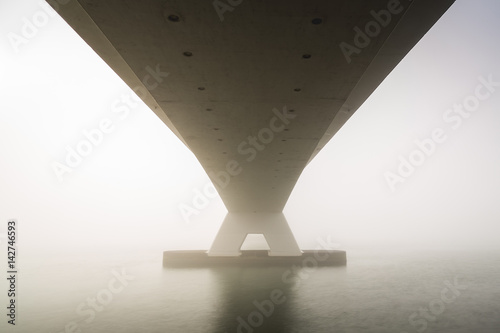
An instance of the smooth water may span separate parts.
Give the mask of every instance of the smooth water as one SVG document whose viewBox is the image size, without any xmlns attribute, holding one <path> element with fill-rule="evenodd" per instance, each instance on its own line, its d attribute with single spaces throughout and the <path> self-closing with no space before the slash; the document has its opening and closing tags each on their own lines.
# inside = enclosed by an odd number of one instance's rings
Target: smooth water
<svg viewBox="0 0 500 333">
<path fill-rule="evenodd" d="M 500 253 L 382 253 L 349 253 L 347 266 L 319 268 L 312 266 L 300 270 L 289 267 L 235 267 L 176 269 L 162 267 L 161 253 L 154 252 L 134 257 L 123 253 L 112 257 L 104 255 L 86 255 L 35 261 L 23 260 L 18 285 L 19 293 L 16 326 L 7 325 L 4 315 L 0 331 L 26 332 L 266 332 L 500 332 Z"/>
</svg>

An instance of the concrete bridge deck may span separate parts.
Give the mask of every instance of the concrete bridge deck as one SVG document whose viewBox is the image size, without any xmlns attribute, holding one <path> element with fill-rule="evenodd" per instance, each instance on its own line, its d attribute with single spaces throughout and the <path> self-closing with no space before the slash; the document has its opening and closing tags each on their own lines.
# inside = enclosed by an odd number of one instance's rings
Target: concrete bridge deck
<svg viewBox="0 0 500 333">
<path fill-rule="evenodd" d="M 224 0 L 210 1 L 188 0 L 105 0 L 70 0 L 60 4 L 55 0 L 47 0 L 68 23 L 159 117 L 194 154 L 213 182 L 229 212 L 209 252 L 211 256 L 239 256 L 241 245 L 247 233 L 260 233 L 266 236 L 272 256 L 303 256 L 282 212 L 301 172 L 449 7 L 454 0 L 338 0 Z"/>
</svg>

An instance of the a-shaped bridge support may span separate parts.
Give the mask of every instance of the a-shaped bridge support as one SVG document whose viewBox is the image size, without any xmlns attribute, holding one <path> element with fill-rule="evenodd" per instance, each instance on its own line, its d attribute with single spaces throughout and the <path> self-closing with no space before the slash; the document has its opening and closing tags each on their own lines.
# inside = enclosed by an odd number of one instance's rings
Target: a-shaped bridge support
<svg viewBox="0 0 500 333">
<path fill-rule="evenodd" d="M 270 248 L 268 256 L 301 256 L 302 252 L 297 243 L 283 213 L 233 213 L 229 212 L 226 216 L 216 237 L 208 253 L 208 256 L 238 256 L 241 254 L 240 249 L 245 239 L 248 234 L 263 234 Z"/>
</svg>

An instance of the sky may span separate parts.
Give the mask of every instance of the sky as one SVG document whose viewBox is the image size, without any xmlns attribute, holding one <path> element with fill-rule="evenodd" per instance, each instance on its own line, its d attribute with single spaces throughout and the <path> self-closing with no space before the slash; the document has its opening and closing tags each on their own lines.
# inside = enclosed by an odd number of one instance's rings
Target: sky
<svg viewBox="0 0 500 333">
<path fill-rule="evenodd" d="M 19 222 L 19 243 L 25 256 L 34 257 L 54 253 L 97 253 L 101 251 L 150 249 L 156 251 L 179 249 L 208 249 L 227 212 L 219 196 L 208 197 L 206 205 L 187 220 L 181 215 L 180 205 L 192 205 L 196 194 L 209 186 L 210 180 L 192 153 L 134 94 L 126 85 L 57 14 L 41 2 L 28 0 L 12 2 L 0 0 L 0 240 L 5 241 L 6 223 L 11 218 Z M 343 250 L 388 247 L 394 249 L 499 250 L 500 198 L 500 39 L 500 2 L 493 0 L 458 0 L 410 52 L 318 155 L 304 170 L 289 199 L 284 211 L 301 249 L 315 248 L 319 237 L 328 237 Z M 65 162 L 67 155 L 79 146 L 87 153 L 61 176 L 53 167 Z M 104 133 L 89 146 L 82 143 L 99 127 Z M 115 113 L 117 104 L 127 112 Z"/>
</svg>

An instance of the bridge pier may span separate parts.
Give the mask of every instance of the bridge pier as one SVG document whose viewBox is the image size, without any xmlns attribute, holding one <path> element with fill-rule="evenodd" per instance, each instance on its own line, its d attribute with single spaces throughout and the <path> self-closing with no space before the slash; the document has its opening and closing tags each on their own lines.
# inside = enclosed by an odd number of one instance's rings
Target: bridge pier
<svg viewBox="0 0 500 333">
<path fill-rule="evenodd" d="M 248 234 L 263 234 L 270 248 L 268 256 L 301 256 L 302 252 L 297 243 L 283 213 L 238 213 L 228 212 L 221 226 L 211 247 L 208 252 L 208 256 L 240 256 L 241 252 L 240 249 L 245 239 Z"/>
</svg>

